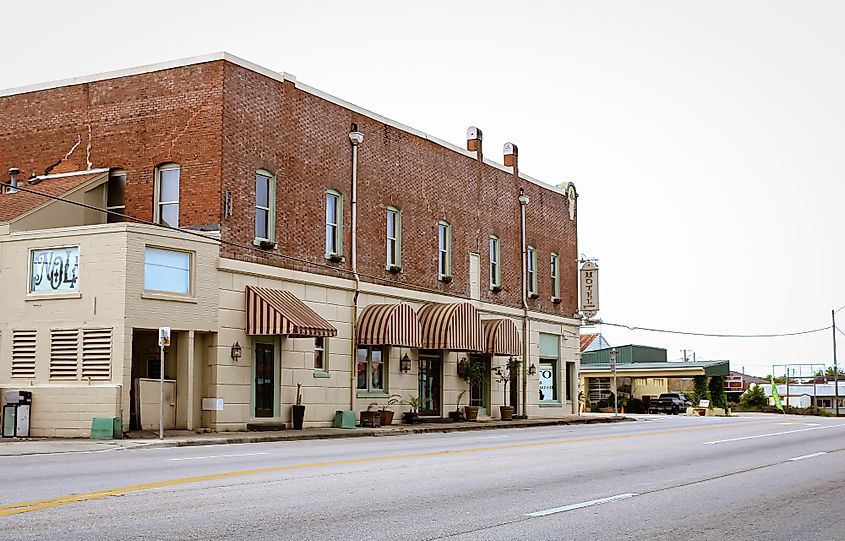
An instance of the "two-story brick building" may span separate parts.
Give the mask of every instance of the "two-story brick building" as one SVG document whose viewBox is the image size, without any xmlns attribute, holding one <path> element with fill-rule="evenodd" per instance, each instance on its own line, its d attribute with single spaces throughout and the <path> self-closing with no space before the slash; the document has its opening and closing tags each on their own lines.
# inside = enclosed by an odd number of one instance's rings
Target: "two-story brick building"
<svg viewBox="0 0 845 541">
<path fill-rule="evenodd" d="M 288 74 L 273 72 L 224 53 L 0 92 L 0 167 L 20 169 L 0 198 L 0 389 L 31 389 L 33 435 L 86 435 L 92 416 L 120 416 L 125 428 L 158 426 L 158 326 L 173 328 L 173 343 L 166 353 L 167 427 L 242 431 L 249 423 L 289 422 L 299 383 L 308 426 L 329 425 L 336 410 L 362 410 L 395 395 L 420 398 L 422 416 L 446 417 L 461 393 L 485 415 L 496 415 L 507 397 L 521 414 L 550 417 L 577 413 L 578 358 L 576 192 L 571 183 L 554 187 L 519 173 L 517 147 L 506 145 L 505 166 L 484 157 L 480 130 L 468 130 L 467 151 L 304 85 Z M 486 379 L 471 389 L 458 372 L 473 359 L 485 364 Z M 522 361 L 507 391 L 490 373 L 513 357 Z"/>
</svg>

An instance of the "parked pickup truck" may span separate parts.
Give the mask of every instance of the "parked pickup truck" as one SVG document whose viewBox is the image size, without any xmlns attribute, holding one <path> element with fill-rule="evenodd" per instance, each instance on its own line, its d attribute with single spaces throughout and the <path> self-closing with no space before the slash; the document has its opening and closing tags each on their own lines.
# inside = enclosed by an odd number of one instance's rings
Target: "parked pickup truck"
<svg viewBox="0 0 845 541">
<path fill-rule="evenodd" d="M 656 399 L 652 399 L 649 404 L 648 412 L 652 414 L 663 413 L 676 415 L 687 410 L 685 409 L 692 404 L 682 393 L 663 393 Z"/>
</svg>

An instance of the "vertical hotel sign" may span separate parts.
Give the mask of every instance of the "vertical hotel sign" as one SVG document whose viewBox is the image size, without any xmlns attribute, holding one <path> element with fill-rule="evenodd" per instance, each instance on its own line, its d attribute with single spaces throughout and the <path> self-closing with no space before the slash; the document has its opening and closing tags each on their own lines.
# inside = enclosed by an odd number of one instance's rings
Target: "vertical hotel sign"
<svg viewBox="0 0 845 541">
<path fill-rule="evenodd" d="M 598 267 L 593 261 L 585 261 L 580 270 L 580 286 L 581 312 L 584 317 L 590 318 L 595 316 L 599 310 Z"/>
</svg>

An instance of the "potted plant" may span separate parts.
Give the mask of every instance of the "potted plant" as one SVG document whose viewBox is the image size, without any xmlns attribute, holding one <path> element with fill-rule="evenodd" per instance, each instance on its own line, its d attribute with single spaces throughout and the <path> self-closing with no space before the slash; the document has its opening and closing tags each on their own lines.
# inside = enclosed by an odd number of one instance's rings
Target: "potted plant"
<svg viewBox="0 0 845 541">
<path fill-rule="evenodd" d="M 464 374 L 464 379 L 468 382 L 470 389 L 477 385 L 483 385 L 486 370 L 485 369 L 484 361 L 479 358 L 473 358 L 467 365 Z M 465 406 L 466 420 L 473 421 L 477 420 L 477 418 L 479 407 L 471 404 Z"/>
<path fill-rule="evenodd" d="M 391 406 L 399 404 L 401 396 L 397 394 L 391 394 L 388 398 L 386 403 L 381 407 L 380 412 L 380 426 L 388 426 L 392 424 L 394 415 L 394 411 L 391 409 L 387 409 Z"/>
<path fill-rule="evenodd" d="M 516 376 L 521 362 L 517 357 L 510 357 L 505 365 L 493 367 L 492 371 L 495 375 L 499 383 L 503 384 L 504 394 L 504 404 L 509 403 L 509 388 L 508 384 L 511 379 Z M 510 405 L 502 405 L 500 408 L 500 415 L 502 420 L 511 420 L 513 417 L 514 407 Z"/>
<path fill-rule="evenodd" d="M 296 403 L 292 407 L 292 412 L 293 430 L 302 430 L 304 421 L 305 407 L 302 403 L 301 384 L 297 383 Z"/>
<path fill-rule="evenodd" d="M 463 414 L 460 410 L 460 404 L 463 397 L 466 394 L 467 390 L 463 390 L 459 394 L 457 398 L 456 405 L 456 410 L 449 412 L 449 416 L 451 420 L 457 422 L 466 420 Z"/>
<path fill-rule="evenodd" d="M 419 422 L 419 417 L 418 410 L 421 404 L 420 398 L 412 395 L 408 397 L 407 404 L 410 408 L 410 411 L 403 413 L 403 422 L 407 424 L 414 424 Z"/>
<path fill-rule="evenodd" d="M 380 411 L 372 409 L 378 406 L 378 402 L 373 402 L 368 405 L 367 411 L 360 411 L 360 427 L 371 427 L 375 428 L 380 426 L 380 420 L 381 416 Z"/>
</svg>

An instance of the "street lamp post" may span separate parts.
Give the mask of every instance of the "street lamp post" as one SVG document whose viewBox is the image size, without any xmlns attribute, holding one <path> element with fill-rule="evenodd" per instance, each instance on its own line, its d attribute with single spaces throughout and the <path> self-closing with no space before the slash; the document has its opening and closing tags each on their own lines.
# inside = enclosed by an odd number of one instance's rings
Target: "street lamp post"
<svg viewBox="0 0 845 541">
<path fill-rule="evenodd" d="M 838 381 L 838 368 L 837 361 L 836 338 L 835 310 L 831 310 L 832 320 L 833 353 L 834 384 L 835 398 L 835 415 L 839 417 L 839 404 Z"/>
<path fill-rule="evenodd" d="M 614 406 L 614 416 L 618 416 L 618 398 L 617 375 L 617 368 L 616 366 L 618 351 L 616 348 L 612 348 L 610 354 L 610 363 L 613 374 L 613 384 Z"/>
</svg>

